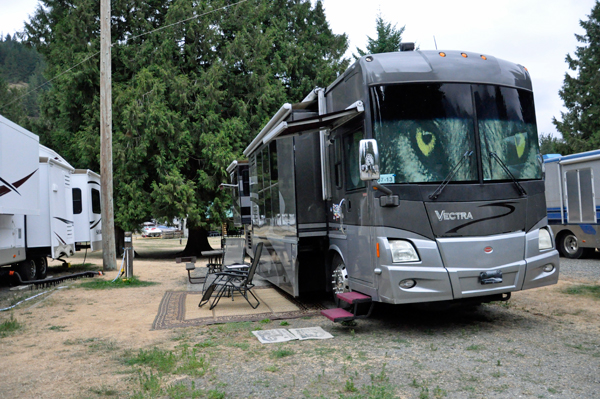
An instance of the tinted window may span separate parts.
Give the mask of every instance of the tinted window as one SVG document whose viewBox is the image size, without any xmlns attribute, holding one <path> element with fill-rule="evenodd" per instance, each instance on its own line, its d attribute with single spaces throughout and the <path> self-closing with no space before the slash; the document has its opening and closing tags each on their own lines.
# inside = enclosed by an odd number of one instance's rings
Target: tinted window
<svg viewBox="0 0 600 399">
<path fill-rule="evenodd" d="M 351 190 L 365 187 L 365 182 L 360 179 L 359 156 L 359 143 L 363 136 L 363 132 L 360 130 L 344 137 L 344 151 L 345 161 L 346 183 L 346 190 Z"/>
<path fill-rule="evenodd" d="M 77 188 L 73 188 L 72 190 L 73 204 L 73 214 L 81 214 L 82 210 L 82 194 L 81 189 Z"/>
<path fill-rule="evenodd" d="M 92 204 L 92 212 L 95 214 L 101 214 L 101 207 L 100 192 L 96 189 L 92 188 L 91 190 Z"/>
</svg>

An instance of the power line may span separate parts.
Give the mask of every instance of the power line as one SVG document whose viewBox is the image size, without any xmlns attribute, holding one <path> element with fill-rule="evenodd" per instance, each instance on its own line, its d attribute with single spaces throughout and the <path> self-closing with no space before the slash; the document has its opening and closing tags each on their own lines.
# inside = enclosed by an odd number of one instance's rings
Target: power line
<svg viewBox="0 0 600 399">
<path fill-rule="evenodd" d="M 250 0 L 241 0 L 236 3 L 219 8 L 191 17 L 173 23 L 126 39 L 125 44 L 130 41 L 138 38 L 173 26 L 198 18 L 208 15 L 215 12 L 239 5 Z M 1 110 L 22 99 L 46 85 L 92 58 L 101 53 L 99 51 L 89 56 L 82 61 L 59 74 L 58 75 L 26 93 L 10 102 L 0 106 L 0 110 Z M 123 44 L 116 43 L 112 43 L 110 47 Z"/>
<path fill-rule="evenodd" d="M 93 54 L 94 55 L 89 56 L 82 61 L 66 70 L 49 80 L 35 88 L 27 92 L 23 95 L 6 104 L 2 105 L 1 109 L 3 109 L 16 102 L 24 98 L 30 94 L 36 91 L 70 71 L 80 65 L 92 58 L 96 56 L 101 52 L 99 51 Z"/>
</svg>

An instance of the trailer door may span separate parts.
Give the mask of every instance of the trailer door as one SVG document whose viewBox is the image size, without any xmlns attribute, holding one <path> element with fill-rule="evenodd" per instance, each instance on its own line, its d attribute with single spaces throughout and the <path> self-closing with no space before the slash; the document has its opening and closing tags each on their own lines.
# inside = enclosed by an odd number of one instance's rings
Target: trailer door
<svg viewBox="0 0 600 399">
<path fill-rule="evenodd" d="M 74 250 L 74 228 L 72 208 L 72 201 L 71 178 L 69 171 L 60 166 L 53 163 L 49 163 L 48 177 L 49 179 L 48 187 L 49 209 L 51 244 L 51 256 L 54 260 L 63 255 L 70 256 Z"/>
<path fill-rule="evenodd" d="M 91 251 L 94 251 L 102 249 L 102 241 L 101 218 L 101 210 L 100 185 L 96 182 L 90 180 L 88 187 L 90 196 L 91 206 L 88 207 L 89 211 L 90 235 L 90 243 Z"/>
</svg>

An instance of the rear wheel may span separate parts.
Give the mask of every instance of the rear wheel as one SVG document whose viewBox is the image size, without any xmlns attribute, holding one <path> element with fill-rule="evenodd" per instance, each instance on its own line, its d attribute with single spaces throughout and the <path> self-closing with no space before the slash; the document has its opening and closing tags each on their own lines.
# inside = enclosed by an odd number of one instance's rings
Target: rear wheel
<svg viewBox="0 0 600 399">
<path fill-rule="evenodd" d="M 584 252 L 584 248 L 580 247 L 577 238 L 573 233 L 569 232 L 561 236 L 557 242 L 557 248 L 562 255 L 567 258 L 573 259 L 577 259 L 581 258 Z"/>
<path fill-rule="evenodd" d="M 35 264 L 37 269 L 36 274 L 36 278 L 42 280 L 40 279 L 45 279 L 47 275 L 47 270 L 48 266 L 46 257 L 39 257 L 34 259 Z"/>
<path fill-rule="evenodd" d="M 16 270 L 20 276 L 22 281 L 27 281 L 35 279 L 36 275 L 36 263 L 32 260 L 28 259 L 22 262 L 17 265 Z"/>
</svg>

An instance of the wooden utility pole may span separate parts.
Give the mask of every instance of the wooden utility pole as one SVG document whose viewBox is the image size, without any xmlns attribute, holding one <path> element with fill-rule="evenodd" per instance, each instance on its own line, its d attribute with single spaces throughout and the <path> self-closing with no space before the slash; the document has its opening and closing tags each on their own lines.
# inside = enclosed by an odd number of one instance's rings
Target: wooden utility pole
<svg viewBox="0 0 600 399">
<path fill-rule="evenodd" d="M 100 65 L 100 123 L 101 145 L 100 153 L 101 189 L 101 206 L 103 253 L 103 270 L 110 271 L 117 269 L 115 240 L 113 198 L 112 139 L 112 90 L 111 67 L 111 19 L 110 0 L 100 0 L 101 42 Z"/>
</svg>

